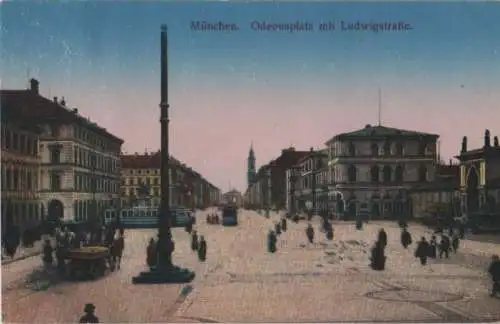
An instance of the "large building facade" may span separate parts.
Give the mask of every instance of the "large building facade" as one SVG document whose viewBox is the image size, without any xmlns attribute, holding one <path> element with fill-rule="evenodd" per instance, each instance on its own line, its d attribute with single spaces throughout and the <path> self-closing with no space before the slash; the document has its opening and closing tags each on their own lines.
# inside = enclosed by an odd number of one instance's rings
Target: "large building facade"
<svg viewBox="0 0 500 324">
<path fill-rule="evenodd" d="M 482 148 L 468 150 L 467 137 L 463 137 L 461 152 L 457 157 L 460 161 L 460 182 L 461 204 L 461 211 L 466 214 L 485 213 L 495 213 L 500 214 L 500 147 L 497 135 L 493 139 L 493 143 L 491 143 L 490 132 L 486 130 L 484 136 L 484 144 Z"/>
<path fill-rule="evenodd" d="M 1 223 L 2 235 L 14 226 L 18 227 L 21 233 L 38 225 L 42 219 L 42 206 L 39 199 L 38 188 L 38 179 L 40 163 L 38 148 L 38 144 L 40 129 L 36 126 L 36 122 L 20 114 L 16 106 L 8 104 L 2 96 L 1 131 L 1 179 L 2 183 L 1 192 L 1 211 L 2 219 Z"/>
<path fill-rule="evenodd" d="M 121 155 L 122 167 L 122 183 L 121 202 L 123 207 L 129 207 L 134 205 L 140 200 L 145 202 L 151 206 L 160 207 L 161 183 L 160 173 L 161 161 L 161 156 L 159 151 L 150 153 L 126 155 Z M 221 199 L 221 193 L 219 189 L 202 177 L 199 173 L 171 156 L 169 173 L 170 179 L 170 206 L 180 206 L 192 208 L 203 208 L 218 204 Z"/>
<path fill-rule="evenodd" d="M 329 195 L 330 209 L 339 214 L 349 217 L 353 217 L 360 211 L 369 213 L 371 218 L 388 218 L 399 217 L 410 213 L 410 200 L 408 196 L 408 190 L 417 184 L 433 182 L 435 178 L 435 167 L 437 159 L 437 143 L 438 135 L 379 126 L 367 125 L 365 128 L 351 132 L 337 135 L 326 143 L 328 148 L 329 184 Z"/>
<path fill-rule="evenodd" d="M 36 120 L 40 130 L 38 152 L 40 160 L 40 166 L 38 176 L 38 196 L 40 203 L 42 218 L 50 220 L 60 220 L 66 222 L 82 222 L 97 218 L 102 210 L 116 202 L 119 198 L 120 173 L 119 157 L 123 140 L 113 135 L 106 130 L 79 114 L 77 108 L 69 108 L 64 100 L 58 100 L 56 96 L 52 101 L 40 95 L 39 90 L 39 82 L 34 79 L 30 79 L 30 90 L 2 90 L 2 103 L 19 109 L 23 115 Z"/>
</svg>

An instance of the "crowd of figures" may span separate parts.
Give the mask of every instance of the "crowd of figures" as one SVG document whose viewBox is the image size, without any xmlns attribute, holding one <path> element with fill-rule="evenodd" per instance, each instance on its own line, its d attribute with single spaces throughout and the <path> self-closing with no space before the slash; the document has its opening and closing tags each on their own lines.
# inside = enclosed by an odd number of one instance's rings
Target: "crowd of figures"
<svg viewBox="0 0 500 324">
<path fill-rule="evenodd" d="M 4 255 L 12 259 L 13 259 L 15 255 L 17 250 L 21 244 L 25 247 L 29 248 L 34 246 L 35 242 L 40 240 L 42 236 L 42 226 L 27 229 L 21 232 L 18 226 L 10 226 L 7 228 L 3 229 L 2 240 L 2 259 L 4 259 Z"/>
<path fill-rule="evenodd" d="M 207 243 L 203 235 L 198 235 L 197 231 L 193 229 L 194 223 L 194 219 L 192 219 L 185 225 L 185 230 L 191 237 L 191 247 L 192 251 L 196 252 L 198 256 L 199 261 L 204 262 L 206 259 L 207 247 Z M 150 269 L 155 268 L 158 264 L 158 241 L 153 237 L 151 237 L 147 249 L 147 264 Z"/>
<path fill-rule="evenodd" d="M 220 223 L 220 219 L 218 214 L 216 213 L 209 213 L 211 214 L 207 214 L 206 219 L 206 223 L 208 224 L 212 224 L 219 225 Z"/>
<path fill-rule="evenodd" d="M 124 232 L 123 228 L 118 228 L 112 225 L 101 227 L 100 231 L 93 232 L 81 230 L 77 233 L 70 231 L 68 227 L 63 228 L 59 227 L 55 229 L 55 247 L 53 247 L 50 239 L 46 238 L 44 240 L 42 259 L 46 268 L 52 267 L 54 260 L 54 253 L 57 264 L 57 269 L 60 274 L 64 274 L 68 271 L 66 262 L 68 253 L 72 249 L 77 249 L 86 246 L 104 246 L 108 248 L 110 253 L 110 263 L 113 271 L 115 267 L 120 268 L 124 247 Z"/>
</svg>

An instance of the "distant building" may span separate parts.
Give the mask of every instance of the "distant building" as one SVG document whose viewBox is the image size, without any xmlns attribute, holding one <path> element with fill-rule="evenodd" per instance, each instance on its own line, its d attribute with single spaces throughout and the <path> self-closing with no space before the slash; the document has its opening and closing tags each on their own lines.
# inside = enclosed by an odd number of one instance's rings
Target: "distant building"
<svg viewBox="0 0 500 324">
<path fill-rule="evenodd" d="M 39 199 L 38 189 L 40 160 L 38 146 L 40 130 L 37 126 L 36 121 L 22 115 L 15 102 L 8 103 L 2 90 L 1 113 L 1 179 L 2 183 L 1 192 L 1 212 L 2 218 L 1 223 L 2 235 L 13 226 L 17 226 L 21 233 L 39 225 L 42 219 L 42 205 Z"/>
<path fill-rule="evenodd" d="M 41 130 L 39 138 L 39 151 L 41 166 L 39 176 L 39 197 L 42 204 L 42 214 L 53 220 L 58 219 L 68 222 L 82 222 L 98 216 L 103 209 L 117 201 L 119 197 L 119 186 L 120 180 L 119 157 L 123 140 L 79 114 L 77 108 L 69 108 L 63 98 L 60 102 L 55 96 L 52 101 L 40 95 L 39 90 L 39 82 L 34 79 L 30 79 L 30 90 L 1 90 L 2 106 L 10 106 L 20 111 L 22 115 L 36 121 Z"/>
<path fill-rule="evenodd" d="M 494 138 L 493 145 L 490 141 L 490 132 L 486 129 L 484 137 L 484 144 L 482 148 L 469 150 L 467 146 L 467 137 L 463 137 L 461 152 L 457 157 L 460 161 L 460 182 L 461 208 L 462 212 L 468 214 L 481 213 L 500 213 L 500 148 L 497 135 Z"/>
<path fill-rule="evenodd" d="M 437 159 L 437 143 L 438 135 L 381 126 L 366 125 L 366 127 L 355 131 L 336 135 L 326 143 L 329 157 L 329 194 L 330 208 L 340 215 L 347 217 L 354 217 L 360 210 L 369 211 L 371 218 L 387 218 L 398 217 L 410 214 L 410 200 L 408 196 L 408 190 L 418 184 L 433 182 L 435 178 L 435 166 Z"/>
<path fill-rule="evenodd" d="M 243 206 L 243 198 L 242 194 L 238 191 L 234 189 L 227 192 L 222 195 L 222 203 L 225 204 L 233 204 L 239 207 Z"/>
<path fill-rule="evenodd" d="M 293 199 L 294 206 L 290 206 L 290 209 L 296 211 L 311 211 L 315 214 L 320 213 L 324 213 L 328 211 L 328 151 L 325 149 L 316 151 L 311 148 L 309 154 L 299 159 L 298 163 L 290 169 L 289 175 L 295 175 L 292 179 L 288 178 L 287 184 L 289 188 L 288 196 L 293 195 L 287 199 L 291 202 Z"/>
<path fill-rule="evenodd" d="M 253 148 L 253 145 L 250 146 L 249 154 L 247 160 L 247 186 L 249 186 L 254 182 L 256 175 L 256 160 Z"/>
<path fill-rule="evenodd" d="M 310 153 L 307 151 L 297 151 L 292 147 L 285 149 L 283 149 L 280 156 L 274 160 L 263 166 L 258 170 L 255 180 L 247 191 L 246 196 L 250 208 L 259 209 L 264 209 L 268 208 L 273 209 L 285 209 L 286 207 L 287 196 L 286 171 L 296 164 L 299 159 Z"/>
<path fill-rule="evenodd" d="M 134 206 L 138 200 L 146 201 L 150 205 L 156 207 L 160 207 L 161 183 L 160 171 L 161 163 L 161 156 L 159 151 L 151 153 L 124 155 L 121 156 L 122 166 L 122 206 Z M 200 174 L 171 156 L 169 175 L 170 177 L 170 206 L 180 206 L 192 208 L 201 208 L 213 205 L 218 204 L 221 198 L 220 190 L 215 186 L 203 178 Z"/>
</svg>

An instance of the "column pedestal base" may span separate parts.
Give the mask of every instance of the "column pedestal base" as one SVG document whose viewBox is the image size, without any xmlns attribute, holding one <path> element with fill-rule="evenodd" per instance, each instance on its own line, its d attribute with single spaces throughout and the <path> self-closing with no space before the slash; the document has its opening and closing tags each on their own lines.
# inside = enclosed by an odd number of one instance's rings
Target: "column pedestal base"
<svg viewBox="0 0 500 324">
<path fill-rule="evenodd" d="M 175 283 L 188 283 L 192 281 L 195 277 L 195 272 L 188 269 L 175 266 L 164 269 L 154 268 L 149 271 L 142 272 L 137 276 L 132 279 L 133 284 L 152 284 Z"/>
</svg>

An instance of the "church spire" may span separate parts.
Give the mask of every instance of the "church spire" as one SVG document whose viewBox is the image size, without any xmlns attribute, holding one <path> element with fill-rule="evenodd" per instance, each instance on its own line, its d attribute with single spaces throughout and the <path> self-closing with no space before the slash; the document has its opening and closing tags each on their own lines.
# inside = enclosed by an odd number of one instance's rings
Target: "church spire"
<svg viewBox="0 0 500 324">
<path fill-rule="evenodd" d="M 254 181 L 256 173 L 256 168 L 255 161 L 256 163 L 255 154 L 253 148 L 253 141 L 252 141 L 250 146 L 249 153 L 247 161 L 247 184 L 250 185 Z"/>
</svg>

